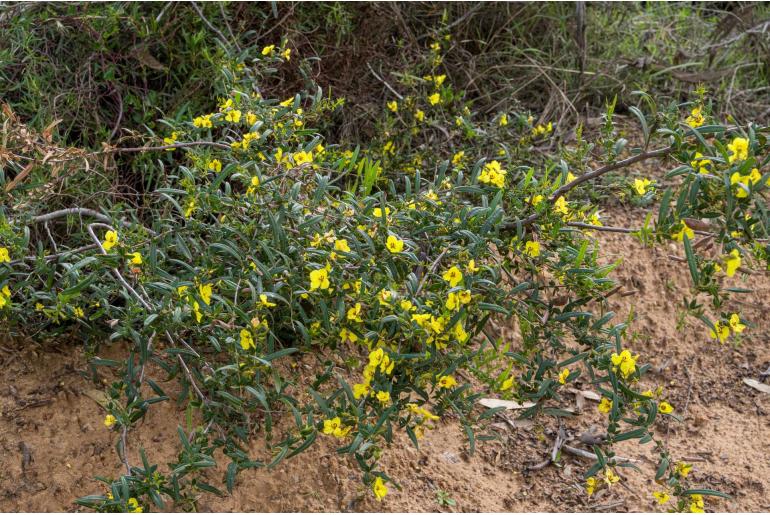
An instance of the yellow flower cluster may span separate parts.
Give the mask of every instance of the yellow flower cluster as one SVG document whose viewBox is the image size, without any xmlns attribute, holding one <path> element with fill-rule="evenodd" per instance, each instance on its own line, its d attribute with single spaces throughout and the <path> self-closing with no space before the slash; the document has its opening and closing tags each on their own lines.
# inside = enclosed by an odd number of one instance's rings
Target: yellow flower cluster
<svg viewBox="0 0 770 515">
<path fill-rule="evenodd" d="M 710 159 L 704 157 L 702 153 L 696 152 L 693 157 L 693 159 L 690 163 L 691 167 L 696 170 L 701 174 L 708 174 L 713 163 Z"/>
<path fill-rule="evenodd" d="M 757 184 L 761 181 L 762 176 L 757 168 L 753 168 L 748 175 L 743 175 L 738 172 L 734 172 L 731 176 L 731 185 L 736 186 L 735 195 L 738 198 L 746 198 L 749 194 L 749 188 Z M 770 186 L 770 179 L 767 184 Z"/>
<path fill-rule="evenodd" d="M 499 188 L 503 188 L 505 184 L 505 179 L 508 172 L 502 168 L 501 164 L 498 161 L 494 160 L 486 164 L 485 164 L 478 178 L 479 182 L 493 185 Z"/>
<path fill-rule="evenodd" d="M 369 360 L 363 371 L 363 383 L 353 385 L 353 394 L 356 399 L 368 396 L 375 393 L 371 387 L 371 383 L 374 378 L 375 373 L 379 370 L 380 373 L 387 375 L 392 375 L 395 363 L 385 351 L 380 347 L 369 353 Z M 390 393 L 385 391 L 376 392 L 376 397 L 380 402 L 384 404 L 390 401 Z"/>
<path fill-rule="evenodd" d="M 736 161 L 742 161 L 748 159 L 749 140 L 745 138 L 740 137 L 736 137 L 726 146 L 730 152 L 728 159 L 729 163 L 732 163 Z"/>
<path fill-rule="evenodd" d="M 614 353 L 611 356 L 611 362 L 616 373 L 620 373 L 625 378 L 627 378 L 633 374 L 636 370 L 636 362 L 640 355 L 633 356 L 629 350 L 622 350 L 620 354 Z"/>
<path fill-rule="evenodd" d="M 553 130 L 553 125 L 551 121 L 546 125 L 538 125 L 532 129 L 532 136 L 537 137 L 544 136 L 551 133 Z"/>
<path fill-rule="evenodd" d="M 699 127 L 703 125 L 705 121 L 704 117 L 702 113 L 702 106 L 696 106 L 691 110 L 690 115 L 686 118 L 686 122 L 690 127 L 695 128 Z"/>
<path fill-rule="evenodd" d="M 331 419 L 324 420 L 323 425 L 323 433 L 327 435 L 331 435 L 337 438 L 344 438 L 352 430 L 353 426 L 345 426 L 342 422 L 340 417 L 335 417 Z"/>
<path fill-rule="evenodd" d="M 714 328 L 710 330 L 710 337 L 719 341 L 719 343 L 724 343 L 730 335 L 731 329 L 734 334 L 740 334 L 745 330 L 746 326 L 741 321 L 740 315 L 737 313 L 732 313 L 727 323 L 723 323 L 722 321 L 716 321 L 714 324 Z"/>
<path fill-rule="evenodd" d="M 610 468 L 608 466 L 604 471 L 603 478 L 598 478 L 595 476 L 591 477 L 586 480 L 586 492 L 589 498 L 592 496 L 595 491 L 601 488 L 605 485 L 609 487 L 620 481 L 621 478 Z"/>
</svg>

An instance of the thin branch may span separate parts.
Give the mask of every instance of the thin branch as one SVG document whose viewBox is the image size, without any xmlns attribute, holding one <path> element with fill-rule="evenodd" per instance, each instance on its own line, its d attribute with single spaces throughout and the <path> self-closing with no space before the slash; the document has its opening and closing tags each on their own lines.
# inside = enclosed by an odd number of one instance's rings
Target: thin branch
<svg viewBox="0 0 770 515">
<path fill-rule="evenodd" d="M 584 229 L 594 230 L 602 232 L 624 233 L 627 234 L 642 232 L 642 228 L 630 228 L 610 226 L 601 226 L 580 222 L 568 222 L 566 225 L 573 227 Z M 704 236 L 718 236 L 714 233 L 705 231 L 695 230 L 693 232 L 696 234 Z"/>
<path fill-rule="evenodd" d="M 592 180 L 612 171 L 649 159 L 666 156 L 673 151 L 673 147 L 669 146 L 652 151 L 644 152 L 616 162 L 608 164 L 578 177 L 574 180 L 556 189 L 552 195 L 548 198 L 548 202 L 553 203 L 558 199 L 576 187 L 588 181 Z M 517 227 L 517 225 L 528 226 L 535 222 L 540 217 L 540 213 L 533 213 L 533 214 L 521 220 L 507 223 L 503 225 L 503 229 L 512 229 Z"/>
<path fill-rule="evenodd" d="M 145 147 L 112 147 L 95 153 L 98 154 L 121 153 L 153 151 L 166 150 L 198 146 L 210 146 L 222 149 L 231 150 L 230 146 L 222 143 L 206 141 L 196 141 L 192 142 L 188 142 L 169 144 L 169 145 Z"/>
<path fill-rule="evenodd" d="M 394 88 L 390 86 L 390 84 L 377 74 L 367 61 L 367 66 L 376 79 L 377 79 L 385 85 L 399 100 L 403 100 L 403 96 L 397 92 Z"/>
<path fill-rule="evenodd" d="M 195 1 L 189 2 L 207 27 L 217 35 L 224 44 L 229 46 L 231 43 L 224 35 L 221 31 L 214 26 L 205 16 L 201 9 Z M 240 50 L 236 42 L 235 46 Z"/>
</svg>

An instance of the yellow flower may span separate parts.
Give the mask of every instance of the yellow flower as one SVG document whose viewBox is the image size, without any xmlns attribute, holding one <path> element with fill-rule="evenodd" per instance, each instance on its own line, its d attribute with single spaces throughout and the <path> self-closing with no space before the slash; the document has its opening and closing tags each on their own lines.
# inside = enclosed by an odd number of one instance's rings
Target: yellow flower
<svg viewBox="0 0 770 515">
<path fill-rule="evenodd" d="M 386 242 L 386 246 L 388 250 L 392 253 L 399 253 L 403 251 L 404 247 L 404 242 L 396 236 L 392 235 L 389 235 Z"/>
<path fill-rule="evenodd" d="M 313 291 L 319 289 L 326 289 L 330 288 L 330 283 L 328 275 L 328 270 L 325 268 L 321 268 L 310 272 L 310 290 Z"/>
<path fill-rule="evenodd" d="M 443 279 L 449 283 L 451 287 L 456 287 L 463 279 L 463 274 L 457 266 L 453 266 L 445 272 L 442 276 Z"/>
<path fill-rule="evenodd" d="M 729 325 L 733 332 L 737 334 L 741 333 L 745 330 L 746 326 L 741 323 L 740 315 L 737 313 L 733 313 L 729 320 Z"/>
<path fill-rule="evenodd" d="M 73 310 L 75 317 L 79 318 L 83 318 L 84 316 L 84 312 L 82 308 L 80 307 L 75 307 Z"/>
<path fill-rule="evenodd" d="M 106 232 L 104 241 L 102 244 L 103 248 L 108 251 L 110 250 L 118 243 L 119 239 L 118 232 L 110 230 Z"/>
<path fill-rule="evenodd" d="M 350 248 L 347 241 L 344 239 L 337 239 L 334 246 L 336 251 L 347 252 L 351 252 Z"/>
<path fill-rule="evenodd" d="M 269 46 L 265 46 L 260 53 L 264 56 L 272 55 L 274 51 L 275 47 L 275 45 L 267 45 Z"/>
<path fill-rule="evenodd" d="M 725 257 L 726 275 L 729 277 L 733 277 L 735 273 L 741 265 L 741 257 L 740 253 L 737 249 L 733 249 L 728 256 Z"/>
<path fill-rule="evenodd" d="M 383 152 L 387 154 L 387 153 L 394 154 L 395 152 L 395 144 L 390 140 L 386 142 L 386 143 L 383 147 Z"/>
<path fill-rule="evenodd" d="M 252 335 L 250 331 L 246 329 L 242 329 L 240 332 L 240 344 L 243 350 L 248 350 L 251 348 L 256 348 L 254 340 Z"/>
<path fill-rule="evenodd" d="M 342 328 L 339 334 L 340 339 L 343 344 L 349 342 L 354 343 L 358 340 L 358 336 L 354 333 L 346 328 Z"/>
<path fill-rule="evenodd" d="M 200 296 L 206 305 L 210 305 L 211 298 L 213 289 L 211 284 L 201 284 L 198 288 Z"/>
<path fill-rule="evenodd" d="M 377 500 L 380 501 L 387 495 L 388 489 L 385 484 L 381 477 L 376 477 L 372 487 L 373 492 Z"/>
<path fill-rule="evenodd" d="M 132 256 L 130 260 L 132 264 L 137 265 L 141 265 L 143 262 L 142 256 L 140 252 L 134 252 L 129 254 L 129 256 Z"/>
<path fill-rule="evenodd" d="M 662 401 L 658 406 L 658 412 L 662 414 L 669 414 L 673 412 L 674 410 L 673 406 L 669 403 L 665 401 Z"/>
<path fill-rule="evenodd" d="M 527 200 L 532 206 L 536 206 L 540 204 L 544 199 L 543 195 L 538 194 L 528 198 Z"/>
<path fill-rule="evenodd" d="M 427 98 L 427 99 L 430 104 L 431 105 L 435 105 L 439 103 L 440 101 L 440 94 L 438 93 L 434 93 Z"/>
<path fill-rule="evenodd" d="M 199 116 L 194 118 L 193 121 L 194 126 L 200 128 L 210 128 L 214 125 L 211 120 L 211 114 L 207 114 L 209 115 Z"/>
<path fill-rule="evenodd" d="M 104 425 L 109 428 L 116 424 L 117 420 L 112 414 L 107 414 L 104 420 Z"/>
<path fill-rule="evenodd" d="M 712 164 L 711 160 L 703 157 L 703 156 L 700 152 L 696 152 L 693 161 L 690 162 L 691 167 L 696 170 L 701 174 L 709 174 L 709 168 Z"/>
<path fill-rule="evenodd" d="M 265 307 L 272 307 L 276 306 L 276 303 L 269 301 L 268 296 L 265 294 L 260 294 L 259 297 L 261 305 Z"/>
<path fill-rule="evenodd" d="M 693 494 L 689 497 L 691 498 L 690 511 L 692 513 L 705 513 L 705 506 L 704 501 L 702 495 L 698 494 Z"/>
<path fill-rule="evenodd" d="M 678 462 L 675 467 L 675 472 L 683 478 L 686 478 L 693 469 L 693 465 L 683 462 Z"/>
<path fill-rule="evenodd" d="M 658 504 L 661 505 L 665 504 L 669 501 L 670 497 L 668 493 L 660 491 L 657 491 L 652 494 L 655 499 L 656 499 Z"/>
<path fill-rule="evenodd" d="M 749 192 L 747 191 L 751 184 L 751 181 L 749 180 L 749 176 L 744 176 L 738 173 L 739 172 L 734 172 L 731 176 L 731 185 L 737 185 L 737 188 L 735 190 L 735 194 L 737 198 L 744 198 L 748 197 Z"/>
<path fill-rule="evenodd" d="M 749 140 L 745 138 L 735 137 L 731 143 L 727 145 L 728 151 L 729 149 L 731 153 L 728 159 L 730 163 L 737 161 L 747 160 L 748 156 Z"/>
<path fill-rule="evenodd" d="M 633 374 L 636 369 L 635 365 L 639 355 L 634 356 L 627 350 L 623 350 L 620 354 L 614 353 L 611 356 L 611 360 L 616 372 L 618 371 L 626 378 Z"/>
<path fill-rule="evenodd" d="M 128 512 L 131 513 L 142 513 L 144 508 L 140 506 L 136 498 L 130 497 L 127 502 Z"/>
<path fill-rule="evenodd" d="M 464 290 L 457 293 L 457 297 L 461 304 L 466 304 L 470 303 L 472 299 L 472 295 L 470 290 Z"/>
<path fill-rule="evenodd" d="M 207 165 L 208 169 L 215 172 L 220 172 L 222 168 L 222 163 L 218 159 L 214 159 L 210 161 L 209 161 Z"/>
<path fill-rule="evenodd" d="M 602 413 L 606 414 L 610 412 L 612 408 L 612 402 L 610 399 L 606 398 L 602 398 L 600 403 L 598 406 L 598 410 Z"/>
<path fill-rule="evenodd" d="M 691 110 L 691 114 L 686 119 L 686 123 L 691 127 L 696 128 L 702 126 L 704 123 L 704 118 L 702 114 L 702 109 L 699 105 Z"/>
<path fill-rule="evenodd" d="M 313 160 L 313 156 L 312 152 L 299 151 L 293 154 L 292 156 L 296 165 L 299 166 L 306 163 L 311 163 Z"/>
<path fill-rule="evenodd" d="M 672 234 L 672 238 L 676 241 L 682 242 L 686 234 L 688 240 L 692 240 L 694 237 L 694 231 L 684 222 L 682 222 L 682 228 L 677 232 Z"/>
<path fill-rule="evenodd" d="M 376 398 L 379 402 L 383 404 L 387 404 L 390 400 L 390 393 L 386 391 L 378 391 L 376 394 Z"/>
<path fill-rule="evenodd" d="M 437 384 L 439 388 L 444 389 L 449 389 L 457 385 L 457 383 L 454 377 L 450 375 L 445 375 L 440 377 Z"/>
<path fill-rule="evenodd" d="M 375 207 L 374 209 L 373 207 L 372 215 L 376 218 L 382 218 L 382 209 L 379 207 Z M 389 216 L 391 211 L 389 207 L 385 207 L 385 216 Z"/>
<path fill-rule="evenodd" d="M 368 396 L 371 392 L 371 388 L 369 384 L 363 383 L 365 384 L 354 384 L 353 389 L 354 398 L 359 399 L 359 398 Z"/>
<path fill-rule="evenodd" d="M 200 323 L 202 319 L 202 313 L 201 313 L 199 304 L 196 300 L 193 303 L 193 312 L 197 322 Z"/>
<path fill-rule="evenodd" d="M 529 256 L 534 258 L 540 256 L 540 246 L 539 242 L 535 241 L 527 241 L 525 245 L 524 253 Z"/>
<path fill-rule="evenodd" d="M 398 112 L 398 102 L 395 100 L 387 102 L 387 105 L 388 109 L 394 113 Z"/>
<path fill-rule="evenodd" d="M 188 219 L 196 208 L 196 203 L 195 199 L 192 198 L 187 201 L 185 208 L 184 215 Z"/>
<path fill-rule="evenodd" d="M 647 188 L 653 183 L 648 179 L 644 178 L 639 180 L 638 178 L 634 180 L 633 188 L 639 196 L 643 196 L 647 192 Z"/>
<path fill-rule="evenodd" d="M 291 56 L 292 49 L 288 48 L 281 53 L 281 55 L 285 60 L 289 61 Z"/>
<path fill-rule="evenodd" d="M 0 263 L 6 263 L 10 262 L 10 255 L 9 250 L 5 247 L 0 247 Z"/>
<path fill-rule="evenodd" d="M 466 267 L 466 271 L 469 273 L 474 273 L 479 271 L 480 269 L 477 267 L 474 259 L 471 259 L 468 263 Z"/>
<path fill-rule="evenodd" d="M 347 320 L 359 322 L 363 322 L 362 317 L 361 319 L 362 306 L 360 303 L 356 303 L 354 307 L 350 308 L 347 312 Z"/>
<path fill-rule="evenodd" d="M 250 185 L 247 191 L 248 194 L 252 194 L 256 192 L 256 188 L 260 185 L 260 181 L 259 177 L 255 176 L 253 176 L 250 181 Z"/>
<path fill-rule="evenodd" d="M 504 380 L 499 389 L 499 391 L 503 392 L 509 390 L 514 384 L 514 378 L 510 377 L 505 380 Z"/>
<path fill-rule="evenodd" d="M 423 122 L 424 120 L 425 114 L 423 110 L 417 109 L 414 114 L 415 118 L 418 122 Z"/>
<path fill-rule="evenodd" d="M 353 427 L 345 427 L 342 423 L 340 417 L 334 417 L 336 418 L 324 420 L 323 429 L 323 433 L 328 435 L 332 435 L 338 438 L 342 438 L 348 434 Z"/>
<path fill-rule="evenodd" d="M 729 336 L 730 332 L 729 326 L 723 324 L 718 320 L 714 325 L 714 329 L 711 330 L 710 333 L 711 338 L 718 339 L 719 343 L 724 343 Z"/>
<path fill-rule="evenodd" d="M 385 306 L 389 306 L 390 304 L 389 303 L 393 295 L 391 291 L 386 289 L 382 289 L 378 294 L 378 301 L 380 305 Z"/>
<path fill-rule="evenodd" d="M 560 373 L 558 377 L 559 384 L 565 385 L 570 374 L 570 370 L 568 368 L 564 368 Z"/>
<path fill-rule="evenodd" d="M 554 203 L 554 210 L 559 213 L 565 216 L 569 214 L 569 207 L 566 200 L 562 195 Z"/>
<path fill-rule="evenodd" d="M 585 487 L 588 497 L 591 497 L 596 489 L 597 485 L 597 480 L 595 477 L 591 477 L 586 480 L 586 485 Z"/>
<path fill-rule="evenodd" d="M 604 480 L 607 485 L 610 486 L 620 481 L 621 478 L 610 468 L 606 468 L 604 472 L 605 477 Z"/>
<path fill-rule="evenodd" d="M 235 123 L 239 123 L 242 114 L 240 110 L 231 110 L 227 112 L 225 116 L 225 120 L 231 122 Z"/>
<path fill-rule="evenodd" d="M 454 333 L 455 337 L 460 343 L 464 343 L 468 340 L 470 336 L 464 329 L 461 323 L 457 322 L 454 327 Z"/>
<path fill-rule="evenodd" d="M 168 137 L 164 137 L 163 141 L 165 145 L 173 145 L 177 143 L 178 133 L 176 132 L 172 132 L 172 134 Z M 167 149 L 169 152 L 173 150 L 171 149 Z"/>
<path fill-rule="evenodd" d="M 459 300 L 457 294 L 454 292 L 449 292 L 447 300 L 445 304 L 446 308 L 450 310 L 454 310 L 459 309 Z"/>
</svg>

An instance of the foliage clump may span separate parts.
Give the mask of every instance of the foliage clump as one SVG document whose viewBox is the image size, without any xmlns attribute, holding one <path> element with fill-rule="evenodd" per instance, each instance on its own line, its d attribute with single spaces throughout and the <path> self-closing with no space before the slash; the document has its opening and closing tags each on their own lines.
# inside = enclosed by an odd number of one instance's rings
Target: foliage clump
<svg viewBox="0 0 770 515">
<path fill-rule="evenodd" d="M 415 445 L 442 418 L 456 418 L 464 428 L 472 452 L 477 441 L 491 438 L 486 425 L 500 408 L 478 411 L 477 400 L 486 393 L 531 405 L 521 416 L 565 416 L 556 401 L 579 377 L 602 394 L 598 410 L 607 416 L 607 440 L 594 448 L 598 461 L 585 472 L 587 495 L 618 482 L 617 468 L 632 465 L 617 460 L 612 445 L 625 440 L 653 443 L 660 454 L 655 498 L 677 511 L 704 509 L 703 495 L 721 495 L 689 484 L 690 465 L 675 460 L 654 432 L 657 417 L 678 417 L 663 390 L 640 391 L 639 380 L 649 369 L 642 351 L 624 344 L 625 327 L 601 303 L 616 290 L 611 275 L 616 263 L 605 264 L 594 232 L 604 228 L 590 186 L 598 179 L 647 159 L 666 158 L 677 164 L 660 184 L 643 177 L 611 184 L 611 190 L 641 203 L 659 201 L 657 219 L 630 231 L 649 244 L 673 241 L 683 244 L 695 294 L 706 293 L 718 314 L 712 322 L 694 295 L 687 307 L 720 343 L 747 328 L 739 313 L 719 313 L 723 301 L 737 289 L 724 285 L 747 265 L 768 266 L 766 191 L 770 185 L 766 129 L 752 125 L 725 125 L 716 118 L 703 89 L 686 102 L 661 105 L 652 96 L 638 92 L 639 105 L 629 108 L 639 122 L 639 147 L 620 137 L 614 122 L 614 102 L 607 106 L 600 133 L 589 142 L 577 127 L 577 143 L 548 154 L 540 150 L 553 136 L 555 124 L 525 111 L 480 112 L 441 68 L 452 37 L 431 39 L 421 59 L 403 73 L 376 122 L 376 136 L 357 145 L 329 140 L 317 128 L 344 106 L 315 85 L 286 97 L 268 98 L 259 87 L 296 56 L 284 42 L 243 51 L 243 59 L 222 69 L 227 92 L 209 110 L 159 122 L 165 128 L 150 147 L 89 152 L 55 147 L 50 138 L 27 129 L 7 106 L 4 124 L 14 151 L 36 164 L 25 172 L 14 159 L 5 158 L 0 182 L 9 198 L 0 212 L 0 319 L 10 333 L 54 336 L 76 330 L 91 342 L 93 367 L 110 367 L 117 377 L 109 387 L 104 425 L 116 431 L 125 475 L 107 479 L 109 494 L 82 497 L 79 503 L 103 511 L 137 510 L 188 500 L 199 490 L 220 493 L 197 472 L 215 466 L 214 453 L 221 451 L 229 462 L 223 483 L 231 490 L 240 471 L 272 465 L 303 452 L 319 438 L 332 438 L 360 465 L 363 481 L 379 500 L 397 483 L 379 464 L 397 430 L 406 432 Z M 55 167 L 69 193 L 95 180 L 87 168 L 120 151 L 152 155 L 153 188 L 131 204 L 102 202 L 80 195 L 52 212 L 45 180 Z M 181 452 L 169 471 L 162 471 L 142 453 L 142 464 L 128 462 L 129 430 L 156 404 L 173 398 L 188 405 L 196 423 L 179 429 Z M 123 362 L 98 358 L 103 339 L 127 343 L 128 355 Z M 247 455 L 246 442 L 263 433 L 274 453 L 263 462 Z M 521 341 L 504 341 L 491 331 L 494 321 L 512 321 L 520 328 Z M 292 368 L 300 358 L 317 362 L 312 378 Z M 160 378 L 177 380 L 178 393 L 159 386 Z"/>
</svg>

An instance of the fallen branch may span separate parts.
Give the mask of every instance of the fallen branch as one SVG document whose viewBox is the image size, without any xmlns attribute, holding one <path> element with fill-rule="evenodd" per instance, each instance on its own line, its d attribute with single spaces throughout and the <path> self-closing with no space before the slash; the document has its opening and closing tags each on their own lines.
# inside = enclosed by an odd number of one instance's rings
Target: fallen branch
<svg viewBox="0 0 770 515">
<path fill-rule="evenodd" d="M 565 451 L 573 455 L 596 461 L 598 460 L 597 456 L 593 453 L 585 450 L 570 446 L 565 444 L 562 448 Z M 635 459 L 627 458 L 619 456 L 615 456 L 611 459 L 617 462 L 632 463 L 638 463 L 641 461 Z"/>
</svg>

